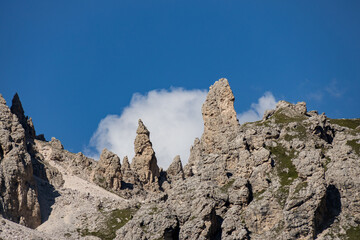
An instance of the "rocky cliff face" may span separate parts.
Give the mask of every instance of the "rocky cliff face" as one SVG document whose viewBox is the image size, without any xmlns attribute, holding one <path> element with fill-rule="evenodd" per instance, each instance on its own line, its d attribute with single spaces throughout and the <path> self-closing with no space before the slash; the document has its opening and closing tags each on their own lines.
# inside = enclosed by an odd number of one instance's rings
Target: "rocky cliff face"
<svg viewBox="0 0 360 240">
<path fill-rule="evenodd" d="M 234 98 L 226 80 L 221 79 L 210 88 L 208 96 L 203 106 L 204 132 L 201 139 L 196 139 L 192 147 L 189 162 L 185 167 L 186 178 L 171 182 L 171 187 L 166 189 L 166 198 L 142 207 L 134 218 L 118 232 L 118 239 L 154 239 L 161 237 L 171 239 L 317 239 L 350 238 L 359 233 L 359 205 L 353 196 L 358 197 L 359 189 L 358 179 L 356 175 L 360 173 L 359 162 L 360 121 L 356 119 L 332 120 L 314 111 L 308 112 L 305 103 L 292 104 L 281 100 L 274 110 L 266 112 L 262 121 L 239 125 L 233 107 Z M 175 168 L 176 164 L 168 170 L 169 180 Z"/>
<path fill-rule="evenodd" d="M 42 189 L 50 184 L 59 195 L 50 203 L 52 212 L 48 213 L 49 220 L 42 218 L 42 224 L 38 229 L 47 240 L 50 232 L 55 239 L 70 238 L 76 239 L 91 236 L 103 239 L 358 239 L 360 232 L 360 119 L 331 119 L 314 111 L 308 111 L 305 103 L 292 104 L 281 100 L 274 109 L 266 112 L 262 120 L 239 125 L 233 105 L 234 98 L 227 79 L 221 79 L 211 86 L 202 110 L 204 123 L 204 132 L 200 139 L 195 139 L 188 162 L 184 168 L 178 155 L 166 171 L 159 169 L 148 130 L 140 119 L 134 146 L 135 156 L 130 165 L 126 156 L 121 164 L 116 154 L 104 149 L 98 162 L 86 157 L 82 153 L 75 154 L 64 150 L 59 140 L 53 139 L 49 142 L 37 139 L 33 133 L 26 141 L 25 129 L 32 125 L 24 121 L 22 108 L 14 107 L 12 115 L 2 99 L 1 112 L 1 160 L 0 165 L 1 187 L 1 214 L 6 218 L 29 225 L 29 218 L 38 219 L 39 204 L 35 202 L 37 194 L 40 200 L 46 192 Z M 27 204 L 21 204 L 26 194 Z M 16 148 L 16 155 L 10 154 Z"/>
<path fill-rule="evenodd" d="M 41 224 L 40 205 L 39 207 L 37 187 L 33 175 L 33 168 L 31 162 L 31 158 L 27 151 L 25 131 L 17 116 L 11 112 L 2 96 L 0 94 L 0 212 L 2 216 L 15 222 L 29 227 L 34 228 Z"/>
</svg>

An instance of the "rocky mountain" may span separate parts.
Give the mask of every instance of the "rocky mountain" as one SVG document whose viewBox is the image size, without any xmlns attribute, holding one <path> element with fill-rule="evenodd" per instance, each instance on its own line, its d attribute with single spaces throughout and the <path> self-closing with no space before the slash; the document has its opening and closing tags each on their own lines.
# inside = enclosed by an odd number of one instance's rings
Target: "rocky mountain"
<svg viewBox="0 0 360 240">
<path fill-rule="evenodd" d="M 150 132 L 140 119 L 134 146 L 135 156 L 130 163 L 126 156 L 121 163 L 118 156 L 104 148 L 98 162 L 79 153 L 75 154 L 65 150 L 59 140 L 46 141 L 43 135 L 37 135 L 31 118 L 26 117 L 18 95 L 15 95 L 10 110 L 4 99 L 0 97 L 0 229 L 0 239 L 207 239 L 360 239 L 360 119 L 331 119 L 315 111 L 308 111 L 305 102 L 294 104 L 283 101 L 278 102 L 276 109 L 266 111 L 262 120 L 239 125 L 234 108 L 234 96 L 227 80 L 222 78 L 211 86 L 202 110 L 204 125 L 203 135 L 194 141 L 187 164 L 184 167 L 179 156 L 175 156 L 173 162 L 166 171 L 158 167 L 155 152 L 152 147 Z"/>
</svg>

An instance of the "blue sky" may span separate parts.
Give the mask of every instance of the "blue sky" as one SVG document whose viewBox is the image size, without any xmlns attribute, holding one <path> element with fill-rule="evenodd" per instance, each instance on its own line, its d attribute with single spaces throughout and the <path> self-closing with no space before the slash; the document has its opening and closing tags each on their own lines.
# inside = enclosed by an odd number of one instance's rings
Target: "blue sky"
<svg viewBox="0 0 360 240">
<path fill-rule="evenodd" d="M 246 111 L 267 91 L 271 92 L 277 100 L 283 99 L 291 102 L 306 101 L 309 109 L 315 109 L 333 118 L 358 118 L 360 111 L 360 1 L 133 1 L 16 1 L 0 1 L 0 91 L 9 104 L 15 92 L 19 93 L 26 113 L 32 117 L 38 133 L 44 133 L 47 138 L 55 136 L 61 140 L 67 149 L 77 152 L 84 149 L 97 129 L 99 122 L 109 114 L 120 115 L 135 93 L 145 94 L 153 89 L 169 89 L 174 86 L 186 89 L 206 89 L 218 79 L 224 77 L 228 79 L 236 97 L 235 108 L 238 113 Z"/>
</svg>

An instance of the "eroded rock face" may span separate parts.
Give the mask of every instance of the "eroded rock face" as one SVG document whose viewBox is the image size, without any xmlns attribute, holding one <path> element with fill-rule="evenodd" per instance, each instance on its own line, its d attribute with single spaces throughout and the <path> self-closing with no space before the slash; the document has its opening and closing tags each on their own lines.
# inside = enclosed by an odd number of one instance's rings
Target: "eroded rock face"
<svg viewBox="0 0 360 240">
<path fill-rule="evenodd" d="M 328 119 L 325 114 L 319 114 L 315 111 L 307 111 L 305 103 L 292 104 L 281 100 L 275 109 L 266 112 L 262 121 L 238 125 L 233 107 L 234 99 L 227 80 L 221 79 L 212 86 L 203 107 L 204 133 L 201 139 L 195 139 L 188 164 L 183 167 L 177 155 L 167 171 L 159 170 L 149 136 L 149 132 L 140 120 L 135 141 L 135 156 L 131 165 L 126 156 L 121 165 L 119 157 L 104 149 L 99 163 L 79 153 L 74 154 L 64 150 L 60 142 L 54 139 L 50 142 L 35 140 L 35 147 L 30 155 L 34 156 L 46 165 L 50 163 L 54 166 L 61 167 L 65 178 L 77 176 L 92 183 L 94 176 L 105 176 L 102 183 L 96 180 L 97 184 L 118 195 L 126 197 L 115 204 L 111 198 L 95 204 L 100 211 L 94 211 L 91 220 L 99 219 L 112 224 L 121 223 L 110 235 L 116 239 L 293 239 L 344 239 L 360 235 L 360 184 L 359 180 L 360 170 L 360 119 Z M 82 214 L 75 224 L 82 229 L 71 232 L 74 238 L 81 237 L 79 233 L 84 234 L 94 232 L 100 235 L 105 226 L 85 223 L 88 216 Z M 0 154 L 2 158 L 12 150 L 8 145 L 2 145 Z M 122 207 L 114 219 L 107 219 L 120 202 Z M 92 202 L 92 194 L 82 194 L 81 198 Z M 14 143 L 19 144 L 23 143 L 14 136 Z M 74 198 L 76 191 L 69 191 Z M 111 208 L 104 203 L 112 202 Z M 10 131 L 17 132 L 16 127 Z M 60 188 L 66 188 L 66 184 Z"/>
<path fill-rule="evenodd" d="M 26 142 L 25 131 L 17 116 L 11 112 L 2 96 L 0 94 L 0 180 L 0 212 L 2 216 L 13 221 L 29 227 L 34 228 L 41 224 L 40 206 L 38 201 L 37 188 L 33 175 L 33 170 L 30 156 L 26 150 Z"/>
<path fill-rule="evenodd" d="M 170 187 L 164 188 L 167 196 L 164 200 L 153 201 L 142 208 L 137 215 L 120 231 L 118 236 L 127 237 L 135 236 L 141 239 L 164 237 L 165 224 L 161 224 L 164 219 L 175 219 L 172 229 L 176 228 L 176 237 L 181 239 L 330 239 L 329 236 L 340 236 L 356 230 L 359 226 L 359 205 L 356 199 L 360 190 L 356 175 L 360 174 L 359 165 L 359 154 L 356 149 L 360 142 L 359 120 L 336 122 L 351 126 L 343 128 L 333 124 L 324 114 L 319 115 L 316 111 L 308 112 L 305 103 L 292 104 L 281 100 L 275 109 L 267 112 L 262 121 L 239 126 L 231 116 L 237 116 L 232 110 L 224 111 L 223 116 L 220 109 L 230 109 L 222 106 L 231 107 L 231 95 L 221 96 L 220 92 L 229 93 L 226 82 L 222 80 L 214 84 L 203 107 L 204 121 L 204 134 L 201 139 L 196 139 L 192 147 L 189 162 L 185 167 L 185 180 L 171 182 Z M 169 178 L 180 169 L 176 158 L 167 172 Z"/>
<path fill-rule="evenodd" d="M 236 117 L 236 113 L 234 109 L 234 96 L 226 79 L 221 79 L 211 86 L 205 102 L 202 107 L 202 111 L 204 123 L 204 131 L 201 139 L 195 139 L 194 144 L 190 151 L 190 155 L 188 164 L 185 168 L 185 175 L 190 176 L 197 175 L 201 175 L 204 180 L 217 179 L 218 182 L 225 183 L 229 180 L 226 174 L 235 174 L 239 161 L 238 149 L 245 148 L 243 137 L 239 134 L 240 126 Z"/>
<path fill-rule="evenodd" d="M 103 187 L 114 191 L 119 191 L 121 188 L 121 179 L 122 181 L 121 167 L 120 160 L 118 156 L 105 148 L 102 152 L 96 168 L 94 171 L 94 177 L 93 175 L 94 182 Z"/>
<path fill-rule="evenodd" d="M 210 88 L 205 102 L 202 107 L 202 112 L 204 123 L 204 132 L 201 139 L 204 147 L 205 153 L 215 153 L 221 151 L 222 145 L 227 144 L 236 130 L 238 129 L 239 125 L 234 108 L 234 101 L 235 99 L 227 79 L 222 78 L 213 84 Z"/>
<path fill-rule="evenodd" d="M 184 173 L 180 157 L 178 154 L 174 159 L 173 161 L 168 168 L 166 172 L 169 179 L 174 180 L 180 179 L 184 179 Z"/>
<path fill-rule="evenodd" d="M 137 135 L 134 144 L 135 155 L 132 161 L 131 167 L 138 175 L 140 180 L 144 183 L 150 183 L 157 182 L 160 175 L 159 168 L 157 164 L 157 160 L 155 156 L 155 153 L 152 147 L 152 144 L 150 140 L 150 133 L 141 120 L 139 120 L 138 124 Z"/>
</svg>

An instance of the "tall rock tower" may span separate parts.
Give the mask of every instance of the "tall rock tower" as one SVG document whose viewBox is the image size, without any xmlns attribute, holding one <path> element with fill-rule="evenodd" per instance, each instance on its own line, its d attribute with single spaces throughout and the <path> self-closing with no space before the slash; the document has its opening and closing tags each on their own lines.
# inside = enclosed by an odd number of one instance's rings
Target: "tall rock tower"
<svg viewBox="0 0 360 240">
<path fill-rule="evenodd" d="M 141 120 L 138 121 L 137 135 L 134 144 L 135 156 L 132 161 L 131 168 L 138 174 L 140 181 L 146 184 L 148 183 L 157 182 L 158 178 L 160 175 L 159 168 L 157 164 L 157 160 L 155 156 L 155 153 L 152 147 L 152 144 L 150 140 L 150 133 Z"/>
</svg>

